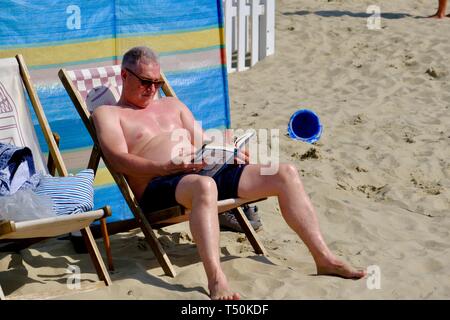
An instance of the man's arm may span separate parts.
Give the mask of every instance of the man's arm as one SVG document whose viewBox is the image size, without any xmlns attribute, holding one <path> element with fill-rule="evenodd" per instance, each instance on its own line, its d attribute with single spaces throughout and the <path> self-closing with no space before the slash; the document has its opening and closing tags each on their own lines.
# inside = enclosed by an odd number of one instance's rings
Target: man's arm
<svg viewBox="0 0 450 320">
<path fill-rule="evenodd" d="M 183 125 L 190 133 L 194 140 L 192 141 L 197 149 L 201 148 L 202 144 L 207 140 L 211 140 L 212 137 L 208 137 L 206 133 L 203 130 L 201 126 L 195 119 L 192 113 L 187 106 L 182 103 L 181 101 L 177 100 L 177 105 L 180 110 L 181 114 L 181 118 Z M 249 153 L 245 150 L 243 151 L 238 151 L 236 159 L 235 159 L 238 164 L 243 163 L 249 163 Z M 233 143 L 232 130 L 226 129 L 224 133 L 224 142 L 229 144 Z"/>
<path fill-rule="evenodd" d="M 209 139 L 203 130 L 199 122 L 196 121 L 192 113 L 186 105 L 181 102 L 182 101 L 177 100 L 177 106 L 180 111 L 180 115 L 182 123 L 184 128 L 188 130 L 191 136 L 191 142 L 197 149 L 202 147 L 203 142 Z"/>
<path fill-rule="evenodd" d="M 114 170 L 129 176 L 133 176 L 146 177 L 144 176 L 154 177 L 162 174 L 161 165 L 153 161 L 129 153 L 126 141 L 121 127 L 119 114 L 114 107 L 108 106 L 102 106 L 97 108 L 92 115 L 98 139 L 103 153 Z"/>
</svg>

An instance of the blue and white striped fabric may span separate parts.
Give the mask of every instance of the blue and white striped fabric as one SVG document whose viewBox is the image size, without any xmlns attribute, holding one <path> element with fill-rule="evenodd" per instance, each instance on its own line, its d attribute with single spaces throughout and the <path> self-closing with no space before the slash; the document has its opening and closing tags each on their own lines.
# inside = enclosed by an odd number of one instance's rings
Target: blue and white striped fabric
<svg viewBox="0 0 450 320">
<path fill-rule="evenodd" d="M 94 174 L 92 169 L 81 170 L 76 176 L 59 177 L 45 176 L 41 180 L 38 186 L 34 191 L 40 195 L 46 195 L 50 196 L 53 202 L 53 208 L 57 215 L 71 214 L 89 211 L 93 209 L 93 188 Z"/>
</svg>

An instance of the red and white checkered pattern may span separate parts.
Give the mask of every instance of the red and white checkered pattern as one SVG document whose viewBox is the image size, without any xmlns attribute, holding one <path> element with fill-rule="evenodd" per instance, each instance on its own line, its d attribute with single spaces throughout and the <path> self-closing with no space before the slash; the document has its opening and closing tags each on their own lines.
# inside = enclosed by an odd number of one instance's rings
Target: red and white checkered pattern
<svg viewBox="0 0 450 320">
<path fill-rule="evenodd" d="M 78 90 L 85 101 L 88 94 L 93 88 L 104 85 L 109 84 L 117 88 L 119 95 L 122 90 L 121 65 L 112 65 L 103 67 L 91 68 L 75 70 L 68 71 L 68 74 L 72 82 Z"/>
</svg>

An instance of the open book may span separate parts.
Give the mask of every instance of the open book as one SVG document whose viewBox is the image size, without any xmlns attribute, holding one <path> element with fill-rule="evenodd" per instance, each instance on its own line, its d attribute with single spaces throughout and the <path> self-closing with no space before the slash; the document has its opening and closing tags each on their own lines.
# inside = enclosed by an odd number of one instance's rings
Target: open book
<svg viewBox="0 0 450 320">
<path fill-rule="evenodd" d="M 249 141 L 253 137 L 255 133 L 254 131 L 250 131 L 240 136 L 235 140 L 234 144 L 220 145 L 215 145 L 209 142 L 203 145 L 201 149 L 198 150 L 193 161 L 200 164 L 203 161 L 207 163 L 207 164 L 203 169 L 199 171 L 199 174 L 208 176 L 213 177 L 219 173 L 227 164 L 233 164 L 238 150 L 242 149 Z"/>
</svg>

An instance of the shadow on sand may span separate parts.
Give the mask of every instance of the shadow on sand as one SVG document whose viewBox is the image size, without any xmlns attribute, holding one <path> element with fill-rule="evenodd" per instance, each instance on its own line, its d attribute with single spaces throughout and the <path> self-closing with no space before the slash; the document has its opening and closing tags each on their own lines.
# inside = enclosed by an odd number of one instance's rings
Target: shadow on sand
<svg viewBox="0 0 450 320">
<path fill-rule="evenodd" d="M 281 14 L 288 16 L 296 15 L 300 16 L 304 16 L 314 14 L 323 17 L 339 17 L 348 16 L 358 18 L 367 18 L 373 15 L 363 12 L 356 12 L 336 10 L 320 11 L 315 11 L 315 12 L 304 10 L 289 12 L 284 12 Z M 423 17 L 412 16 L 412 15 L 405 13 L 392 13 L 389 12 L 385 13 L 381 13 L 381 18 L 388 19 L 401 19 L 406 17 L 423 18 Z"/>
</svg>

